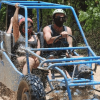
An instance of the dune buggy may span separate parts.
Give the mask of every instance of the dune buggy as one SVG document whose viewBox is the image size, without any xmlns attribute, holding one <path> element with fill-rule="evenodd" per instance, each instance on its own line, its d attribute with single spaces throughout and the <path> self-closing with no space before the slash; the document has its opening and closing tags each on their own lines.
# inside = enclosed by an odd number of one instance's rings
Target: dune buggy
<svg viewBox="0 0 100 100">
<path fill-rule="evenodd" d="M 19 3 L 20 11 L 18 12 L 24 16 L 25 16 L 25 48 L 21 49 L 26 51 L 28 75 L 23 75 L 21 71 L 19 71 L 12 61 L 12 56 L 13 56 L 12 52 L 12 48 L 14 44 L 14 41 L 13 34 L 6 34 L 6 31 L 0 31 L 0 81 L 4 84 L 10 89 L 17 92 L 17 100 L 45 100 L 46 95 L 54 90 L 61 90 L 61 89 L 67 92 L 69 100 L 72 100 L 71 89 L 71 87 L 77 87 L 84 86 L 82 87 L 88 86 L 92 86 L 100 84 L 100 82 L 95 81 L 93 78 L 93 71 L 96 70 L 92 68 L 92 63 L 99 64 L 100 62 L 100 57 L 95 54 L 88 44 L 83 31 L 76 14 L 74 8 L 71 6 L 64 5 L 51 3 L 47 2 L 37 1 L 2 1 L 0 2 L 7 5 L 7 21 L 6 28 L 7 26 L 8 28 L 10 19 L 13 15 L 15 10 L 15 6 L 14 8 L 15 3 Z M 84 46 L 65 47 L 64 48 L 62 44 L 61 47 L 57 47 L 56 48 L 55 43 L 53 43 L 54 48 L 44 48 L 45 43 L 44 45 L 43 33 L 41 30 L 40 19 L 39 15 L 41 11 L 39 10 L 50 9 L 58 9 L 56 8 L 66 9 L 70 9 L 72 12 L 75 18 L 77 24 L 79 28 L 80 33 L 84 41 Z M 37 49 L 38 48 L 28 48 L 27 26 L 27 18 L 29 15 L 32 19 L 32 9 L 36 10 L 37 22 L 37 33 L 35 33 L 39 36 L 41 44 L 41 48 Z M 37 69 L 33 69 L 32 73 L 29 68 L 28 53 L 32 54 L 40 59 L 40 63 Z M 76 52 L 79 50 L 86 50 L 87 55 L 83 57 L 79 57 L 73 58 L 72 53 L 76 56 L 77 56 L 81 55 L 80 54 Z M 65 73 L 65 70 L 69 71 L 69 73 L 71 73 L 72 78 L 68 79 Z M 49 85 L 51 90 L 47 92 L 45 92 L 46 84 L 48 83 Z M 65 53 L 59 52 L 61 51 L 65 51 L 69 53 L 70 58 L 66 57 Z M 49 79 L 48 74 L 49 70 L 51 71 L 52 79 Z M 33 51 L 41 51 L 41 56 L 39 56 Z M 52 51 L 52 54 L 46 55 L 45 52 L 48 51 Z M 48 59 L 52 56 L 57 56 L 57 59 Z M 59 35 L 55 40 L 55 41 L 61 37 Z M 75 41 L 76 41 L 74 37 L 70 35 L 73 39 Z M 58 74 L 57 75 L 58 72 L 61 76 L 57 76 Z M 45 63 L 47 63 L 47 66 L 45 66 Z M 63 78 L 58 78 L 61 77 Z"/>
</svg>

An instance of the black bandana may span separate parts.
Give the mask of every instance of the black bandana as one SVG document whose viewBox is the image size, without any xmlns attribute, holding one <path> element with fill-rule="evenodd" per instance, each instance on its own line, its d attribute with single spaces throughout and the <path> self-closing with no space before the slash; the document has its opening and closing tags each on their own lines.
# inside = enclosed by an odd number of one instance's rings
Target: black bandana
<svg viewBox="0 0 100 100">
<path fill-rule="evenodd" d="M 55 23 L 58 27 L 62 27 L 64 22 L 66 21 L 65 18 L 65 17 L 56 16 L 58 17 L 53 19 L 55 20 L 54 21 Z M 62 17 L 62 21 L 61 19 Z"/>
</svg>

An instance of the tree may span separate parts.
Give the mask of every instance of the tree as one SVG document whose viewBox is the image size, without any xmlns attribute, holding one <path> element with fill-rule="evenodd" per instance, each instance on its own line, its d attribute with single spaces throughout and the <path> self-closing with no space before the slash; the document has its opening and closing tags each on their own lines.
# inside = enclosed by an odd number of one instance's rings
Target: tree
<svg viewBox="0 0 100 100">
<path fill-rule="evenodd" d="M 86 36 L 89 43 L 92 48 L 97 54 L 98 56 L 100 53 L 100 49 L 99 51 L 100 47 L 100 40 L 99 42 L 100 36 L 100 0 L 87 0 L 89 1 L 85 1 L 86 5 L 88 5 L 86 11 L 82 11 L 81 8 L 79 14 L 79 19 L 82 24 L 83 22 L 82 27 L 83 25 L 83 29 L 86 33 Z"/>
</svg>

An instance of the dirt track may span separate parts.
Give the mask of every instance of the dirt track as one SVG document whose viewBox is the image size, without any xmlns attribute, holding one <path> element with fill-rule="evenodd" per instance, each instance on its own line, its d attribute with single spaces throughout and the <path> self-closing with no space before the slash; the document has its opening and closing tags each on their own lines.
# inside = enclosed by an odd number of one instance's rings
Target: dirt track
<svg viewBox="0 0 100 100">
<path fill-rule="evenodd" d="M 100 81 L 100 66 L 98 66 L 96 72 L 95 74 L 94 72 L 94 78 L 96 81 Z M 100 90 L 100 85 L 96 85 L 95 88 L 99 90 Z M 96 92 L 95 90 L 95 94 L 99 96 L 100 96 L 100 92 Z"/>
<path fill-rule="evenodd" d="M 16 97 L 16 93 L 13 92 L 7 88 L 7 87 L 0 83 L 0 100 L 17 100 L 15 99 Z M 47 95 L 47 100 L 62 100 L 66 100 L 66 96 L 65 99 L 63 97 L 63 99 L 61 98 L 65 95 L 67 94 L 65 94 L 62 92 L 63 93 L 58 94 L 60 93 L 51 93 L 48 97 Z M 94 78 L 96 81 L 100 81 L 100 66 L 98 66 L 95 74 L 95 71 L 94 74 Z M 93 97 L 98 98 L 98 99 L 99 100 L 100 100 L 100 92 L 98 92 L 94 91 L 93 94 L 91 92 L 89 96 L 91 98 L 95 98 Z M 82 93 L 83 94 L 85 95 L 82 95 L 83 98 L 80 97 L 78 96 L 73 95 L 75 96 L 73 96 L 73 100 L 83 100 L 83 99 L 84 98 L 84 100 L 89 99 L 87 97 L 86 99 L 86 94 Z M 100 90 L 100 85 L 96 85 L 96 87 L 95 85 L 96 89 Z M 93 99 L 96 100 L 97 100 L 97 99 Z M 50 99 L 51 98 L 53 99 Z"/>
</svg>

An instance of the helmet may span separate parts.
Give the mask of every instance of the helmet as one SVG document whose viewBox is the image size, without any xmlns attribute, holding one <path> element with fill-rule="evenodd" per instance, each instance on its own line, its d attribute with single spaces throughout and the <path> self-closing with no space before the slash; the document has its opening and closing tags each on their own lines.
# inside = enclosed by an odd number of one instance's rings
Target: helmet
<svg viewBox="0 0 100 100">
<path fill-rule="evenodd" d="M 18 22 L 23 18 L 25 17 L 20 14 L 18 14 Z"/>
<path fill-rule="evenodd" d="M 53 16 L 57 13 L 60 13 L 65 14 L 66 17 L 66 12 L 62 9 L 56 9 L 55 11 L 54 9 Z"/>
<path fill-rule="evenodd" d="M 19 30 L 23 37 L 25 34 L 26 33 L 24 33 L 22 28 L 25 22 L 25 18 L 22 18 L 19 22 Z M 33 27 L 33 21 L 29 18 L 27 18 L 27 21 L 31 22 L 31 23 Z M 24 22 L 24 23 L 23 24 L 23 22 Z"/>
<path fill-rule="evenodd" d="M 19 25 L 23 22 L 25 22 L 25 18 L 23 18 L 19 21 Z M 33 21 L 29 18 L 26 19 L 33 24 Z"/>
</svg>

